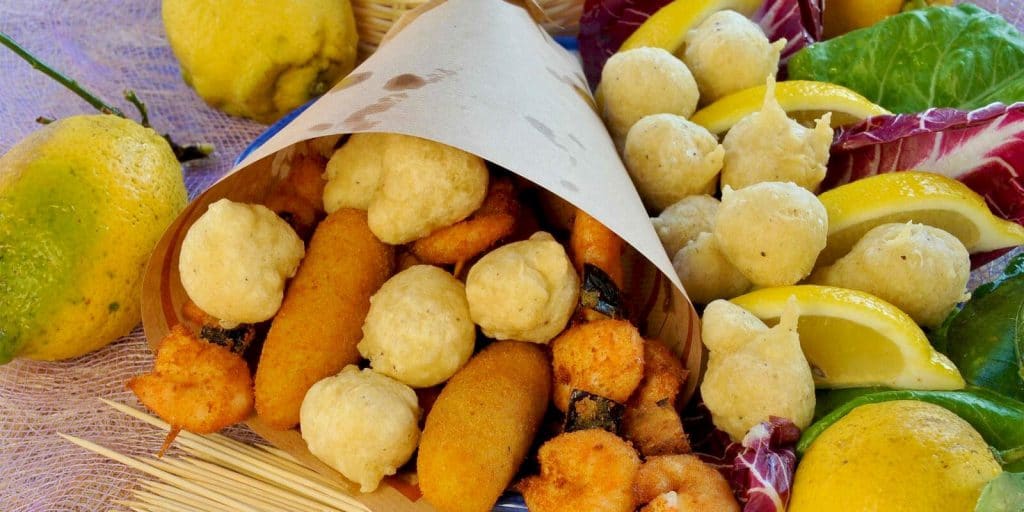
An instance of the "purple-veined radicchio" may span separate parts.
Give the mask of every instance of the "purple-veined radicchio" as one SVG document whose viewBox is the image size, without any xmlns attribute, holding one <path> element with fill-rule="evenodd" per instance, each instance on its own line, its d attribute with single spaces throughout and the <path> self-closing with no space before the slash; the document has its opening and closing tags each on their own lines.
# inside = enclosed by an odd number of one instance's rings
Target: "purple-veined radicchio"
<svg viewBox="0 0 1024 512">
<path fill-rule="evenodd" d="M 632 33 L 657 10 L 668 4 L 672 0 L 586 0 L 580 22 L 578 41 L 585 74 L 591 87 L 596 88 L 604 65 L 608 58 L 615 53 Z"/>
<path fill-rule="evenodd" d="M 601 70 L 609 57 L 614 54 L 634 31 L 655 12 L 671 2 L 671 0 L 587 0 L 581 17 L 579 33 L 579 49 L 586 76 L 591 87 L 595 88 L 600 79 Z M 785 63 L 793 53 L 822 38 L 822 0 L 767 0 L 751 19 L 760 24 L 771 42 L 783 37 L 787 39 L 780 63 L 780 74 L 786 70 Z"/>
<path fill-rule="evenodd" d="M 822 0 L 766 0 L 758 11 L 754 14 L 753 18 L 761 27 L 771 42 L 785 37 L 787 43 L 781 53 L 779 79 L 783 79 L 789 57 L 801 49 L 822 39 L 823 21 Z"/>
<path fill-rule="evenodd" d="M 1024 183 L 1021 175 L 1024 171 L 1024 102 L 1007 106 L 996 103 L 973 111 L 944 108 L 934 108 L 920 113 L 878 116 L 837 132 L 831 151 L 826 180 L 822 186 L 824 190 L 852 181 L 882 173 L 907 170 L 934 172 L 959 180 L 985 198 L 993 212 L 1002 217 L 1019 223 L 1024 222 Z"/>
<path fill-rule="evenodd" d="M 789 501 L 797 461 L 795 451 L 795 445 L 800 436 L 801 430 L 788 419 L 771 417 L 769 421 L 758 424 L 749 431 L 742 441 L 743 450 L 734 459 L 731 478 L 732 485 L 738 489 L 745 489 L 743 512 L 785 512 Z"/>
<path fill-rule="evenodd" d="M 802 431 L 789 420 L 774 417 L 753 427 L 741 442 L 732 442 L 727 434 L 712 425 L 710 411 L 700 402 L 689 410 L 684 419 L 694 452 L 706 463 L 718 469 L 729 482 L 744 512 L 785 512 L 789 502 L 797 461 L 794 449 Z"/>
</svg>

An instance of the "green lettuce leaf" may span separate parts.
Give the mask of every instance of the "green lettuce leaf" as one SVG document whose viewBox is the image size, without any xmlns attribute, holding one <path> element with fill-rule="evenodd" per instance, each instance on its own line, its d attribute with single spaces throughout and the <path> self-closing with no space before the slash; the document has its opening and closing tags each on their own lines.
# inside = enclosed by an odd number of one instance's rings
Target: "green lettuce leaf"
<svg viewBox="0 0 1024 512">
<path fill-rule="evenodd" d="M 977 288 L 968 302 L 959 310 L 952 312 L 943 324 L 930 338 L 935 347 L 946 354 L 958 368 L 966 381 L 971 384 L 990 389 L 1024 403 L 1024 360 L 1020 357 L 1024 349 L 1024 254 L 1012 258 L 1001 275 L 991 282 Z"/>
<path fill-rule="evenodd" d="M 955 7 L 934 7 L 901 13 L 869 27 L 809 46 L 793 56 L 788 65 L 790 79 L 826 81 L 842 85 L 858 92 L 881 106 L 898 113 L 918 112 L 933 107 L 950 107 L 971 110 L 997 101 L 1009 104 L 1024 100 L 1024 39 L 1018 30 L 1001 17 L 971 4 L 962 4 Z"/>
<path fill-rule="evenodd" d="M 975 512 L 1019 512 L 1024 510 L 1024 473 L 1004 473 L 987 484 L 983 491 L 975 508 Z"/>
</svg>

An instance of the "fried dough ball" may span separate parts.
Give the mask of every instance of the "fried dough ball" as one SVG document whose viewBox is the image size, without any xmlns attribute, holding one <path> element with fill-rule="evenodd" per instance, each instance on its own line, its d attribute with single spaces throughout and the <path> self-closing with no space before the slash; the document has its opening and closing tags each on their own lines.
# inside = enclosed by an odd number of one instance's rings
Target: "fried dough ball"
<svg viewBox="0 0 1024 512">
<path fill-rule="evenodd" d="M 368 207 L 368 219 L 371 230 L 381 241 L 394 245 L 407 243 L 427 235 L 436 230 L 453 224 L 467 217 L 481 206 L 488 190 L 488 172 L 483 159 L 462 150 L 423 138 L 394 134 L 388 140 L 382 159 L 383 174 Z"/>
<path fill-rule="evenodd" d="M 727 481 L 716 469 L 706 464 L 694 455 L 669 455 L 648 457 L 638 470 L 634 487 L 638 503 L 652 503 L 645 511 L 692 511 L 739 512 L 740 508 Z M 665 496 L 674 491 L 676 496 Z M 667 507 L 674 504 L 675 508 Z"/>
<path fill-rule="evenodd" d="M 668 113 L 688 118 L 695 112 L 698 100 L 698 88 L 692 74 L 685 64 L 666 50 L 659 48 L 644 47 L 617 53 L 609 58 L 603 69 L 597 95 L 601 102 L 599 107 L 613 137 L 618 141 L 622 140 L 633 125 L 642 118 L 651 114 Z"/>
<path fill-rule="evenodd" d="M 576 307 L 579 291 L 579 279 L 563 246 L 547 233 L 538 232 L 526 240 L 505 245 L 486 254 L 472 266 L 466 278 L 466 294 L 472 319 L 491 338 L 546 343 L 563 330 Z"/>
<path fill-rule="evenodd" d="M 336 375 L 319 381 L 311 387 L 305 396 L 300 409 L 301 434 L 312 454 L 351 480 L 359 484 L 362 493 L 375 490 L 384 476 L 393 474 L 410 459 L 417 446 L 420 434 L 418 423 L 421 413 L 415 392 L 406 385 L 368 369 L 360 370 L 356 365 L 349 365 Z"/>
<path fill-rule="evenodd" d="M 783 312 L 779 324 L 770 329 L 742 308 L 726 301 L 714 301 L 706 308 L 702 322 L 702 338 L 709 351 L 707 370 L 701 386 L 701 394 L 716 427 L 727 433 L 735 440 L 742 440 L 750 428 L 774 416 L 789 419 L 802 430 L 811 423 L 815 406 L 814 382 L 810 367 L 801 348 L 797 327 L 799 313 L 796 301 L 791 298 Z"/>
<path fill-rule="evenodd" d="M 702 232 L 712 233 L 715 218 L 720 201 L 709 195 L 692 195 L 684 198 L 671 205 L 651 220 L 657 234 L 670 257 L 674 255 L 689 242 L 696 239 Z"/>
<path fill-rule="evenodd" d="M 679 415 L 676 409 L 676 398 L 688 374 L 678 357 L 664 344 L 656 340 L 645 340 L 644 345 L 644 374 L 643 379 L 627 403 L 622 425 L 624 437 L 633 442 L 641 454 L 646 457 L 656 455 L 686 453 L 690 451 L 690 446 Z"/>
<path fill-rule="evenodd" d="M 371 297 L 369 311 L 363 326 L 363 338 L 358 345 L 359 353 L 368 360 L 374 370 L 415 388 L 429 387 L 444 382 L 469 360 L 475 345 L 475 326 L 471 320 L 464 285 L 445 270 L 429 265 L 416 265 L 393 276 Z"/>
<path fill-rule="evenodd" d="M 785 39 L 771 44 L 760 27 L 748 18 L 733 10 L 722 10 L 713 14 L 686 34 L 683 60 L 692 72 L 698 85 L 702 102 L 707 104 L 735 92 L 762 84 L 766 76 L 777 74 L 781 50 L 785 45 Z"/>
<path fill-rule="evenodd" d="M 671 114 L 654 114 L 641 119 L 630 128 L 625 142 L 624 159 L 627 169 L 646 206 L 655 211 L 660 211 L 690 195 L 710 194 L 715 191 L 718 175 L 722 168 L 725 150 L 708 130 L 679 116 Z"/>
<path fill-rule="evenodd" d="M 520 486 L 527 506 L 531 512 L 553 512 L 576 511 L 599 512 L 633 512 L 637 504 L 632 486 L 641 462 L 630 444 L 613 434 L 600 429 L 589 429 L 562 434 L 546 442 L 539 450 L 540 475 L 526 478 Z"/>
<path fill-rule="evenodd" d="M 626 320 L 606 319 L 576 325 L 567 330 L 552 341 L 552 358 L 554 385 L 553 392 L 553 404 L 563 412 L 567 410 L 570 394 L 574 388 L 607 398 L 620 403 L 625 403 L 643 378 L 644 370 L 644 343 L 636 327 Z"/>
<path fill-rule="evenodd" d="M 713 232 L 719 251 L 754 284 L 760 286 L 781 286 L 794 284 L 810 274 L 819 253 L 827 245 L 828 217 L 824 206 L 814 194 L 792 183 L 764 182 L 740 190 L 724 189 Z"/>
<path fill-rule="evenodd" d="M 328 181 L 323 191 L 323 204 L 326 211 L 330 213 L 341 208 L 368 209 L 383 173 L 383 156 L 391 141 L 395 136 L 385 133 L 358 133 L 352 135 L 346 143 L 334 152 L 327 164 L 326 173 Z"/>
<path fill-rule="evenodd" d="M 927 327 L 935 327 L 941 324 L 958 302 L 964 300 L 966 286 L 970 273 L 969 253 L 959 239 L 945 231 L 927 225 L 893 223 L 878 226 L 867 232 L 855 245 L 848 254 L 830 266 L 817 270 L 810 280 L 816 283 L 865 291 L 893 304 L 908 314 L 918 323 Z"/>
<path fill-rule="evenodd" d="M 264 206 L 233 202 L 222 198 L 209 206 L 207 211 L 190 227 L 181 244 L 179 267 L 182 285 L 189 298 L 202 310 L 217 318 L 227 327 L 242 323 L 257 323 L 271 318 L 278 310 L 283 300 L 285 280 L 294 276 L 305 252 L 303 242 L 286 222 Z"/>
<path fill-rule="evenodd" d="M 705 232 L 678 251 L 672 259 L 673 266 L 689 298 L 695 303 L 706 304 L 717 299 L 724 299 L 739 296 L 751 288 L 751 282 L 722 254 L 712 233 Z"/>
<path fill-rule="evenodd" d="M 774 79 L 770 79 L 761 111 L 749 115 L 737 122 L 724 137 L 725 161 L 721 177 L 721 185 L 739 189 L 758 183 L 769 181 L 792 182 L 814 193 L 824 179 L 834 133 L 830 126 L 831 112 L 816 120 L 814 129 L 806 128 L 788 117 L 776 100 Z"/>
</svg>

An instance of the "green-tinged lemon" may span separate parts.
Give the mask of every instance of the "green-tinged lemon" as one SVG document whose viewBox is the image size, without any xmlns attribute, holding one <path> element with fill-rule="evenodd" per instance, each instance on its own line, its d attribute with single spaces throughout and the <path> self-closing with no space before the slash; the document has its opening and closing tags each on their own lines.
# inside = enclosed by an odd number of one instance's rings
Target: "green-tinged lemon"
<svg viewBox="0 0 1024 512">
<path fill-rule="evenodd" d="M 817 266 L 827 265 L 846 254 L 865 233 L 881 224 L 912 221 L 944 230 L 957 237 L 970 253 L 990 251 L 1024 244 L 1024 226 L 999 218 L 992 214 L 982 197 L 960 182 L 942 175 L 924 172 L 907 171 L 881 174 L 849 183 L 821 194 L 819 198 L 827 210 L 829 219 L 829 233 L 826 247 L 817 260 Z"/>
<path fill-rule="evenodd" d="M 789 512 L 837 512 L 866 511 L 906 512 L 972 512 L 985 484 L 1000 474 L 1001 468 L 979 433 L 960 417 L 940 406 L 920 401 L 892 401 L 859 406 L 826 430 L 815 440 L 797 467 Z"/>
<path fill-rule="evenodd" d="M 134 122 L 110 115 L 75 116 L 54 122 L 23 139 L 0 158 L 0 364 L 17 357 L 47 360 L 71 358 L 99 348 L 127 333 L 140 321 L 140 290 L 144 266 L 158 239 L 188 201 L 180 167 L 168 143 L 157 133 Z"/>
<path fill-rule="evenodd" d="M 832 112 L 831 122 L 832 128 L 855 123 L 874 116 L 889 114 L 887 110 L 873 103 L 854 91 L 838 85 L 825 82 L 795 80 L 775 83 L 775 96 L 779 104 L 788 115 L 802 122 L 812 121 L 827 112 Z M 763 104 L 767 86 L 761 85 L 739 91 L 722 98 L 698 111 L 691 117 L 691 121 L 704 127 L 713 133 L 720 135 L 728 131 L 734 124 L 748 115 L 761 110 Z"/>
<path fill-rule="evenodd" d="M 171 47 L 181 66 L 184 79 L 210 105 L 231 114 L 269 123 L 327 90 L 352 70 L 356 57 L 357 34 L 350 0 L 286 0 L 274 2 L 247 0 L 164 0 L 162 4 L 163 21 Z"/>
<path fill-rule="evenodd" d="M 905 389 L 944 390 L 962 389 L 965 383 L 955 366 L 946 356 L 934 350 L 920 327 L 906 314 L 891 304 L 865 292 L 827 286 L 799 285 L 759 289 L 731 300 L 770 325 L 777 323 L 789 298 L 794 296 L 798 304 L 800 316 L 798 330 L 805 357 L 811 365 L 817 387 L 832 388 L 882 386 Z"/>
<path fill-rule="evenodd" d="M 716 12 L 723 10 L 734 10 L 748 16 L 754 13 L 762 4 L 762 0 L 675 0 L 657 11 L 643 23 L 624 42 L 619 51 L 625 51 L 636 48 L 645 47 L 661 48 L 677 55 L 683 44 L 686 33 Z"/>
</svg>

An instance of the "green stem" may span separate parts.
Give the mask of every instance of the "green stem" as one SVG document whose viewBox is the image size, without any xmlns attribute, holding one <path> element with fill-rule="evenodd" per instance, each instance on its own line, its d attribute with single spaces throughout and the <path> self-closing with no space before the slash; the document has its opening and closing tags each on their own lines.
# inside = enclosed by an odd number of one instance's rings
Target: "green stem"
<svg viewBox="0 0 1024 512">
<path fill-rule="evenodd" d="M 35 69 L 40 71 L 66 87 L 102 113 L 115 115 L 124 118 L 123 112 L 117 108 L 106 103 L 98 97 L 87 90 L 76 81 L 68 77 L 41 61 L 19 45 L 5 33 L 0 30 L 0 43 L 7 47 L 26 61 Z"/>
<path fill-rule="evenodd" d="M 42 72 L 73 92 L 103 114 L 108 114 L 127 119 L 126 115 L 118 108 L 108 104 L 87 90 L 77 82 L 44 63 L 18 44 L 4 32 L 0 31 L 0 43 L 7 47 L 27 62 L 35 69 Z M 162 135 L 170 145 L 179 162 L 184 162 L 209 156 L 214 150 L 213 145 L 206 143 L 190 144 L 183 146 L 174 142 L 168 134 Z M 124 96 L 140 113 L 142 127 L 150 127 L 147 108 L 133 90 L 125 90 Z M 44 117 L 39 117 L 36 121 L 42 124 L 48 124 L 54 120 Z"/>
</svg>

